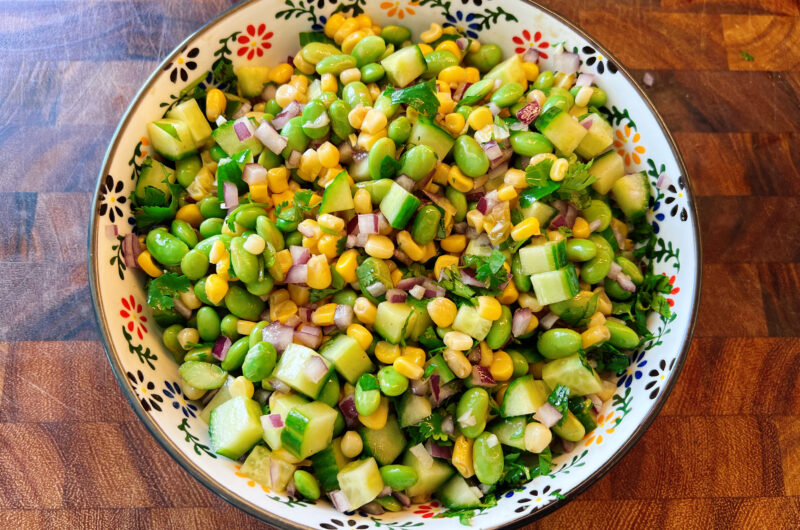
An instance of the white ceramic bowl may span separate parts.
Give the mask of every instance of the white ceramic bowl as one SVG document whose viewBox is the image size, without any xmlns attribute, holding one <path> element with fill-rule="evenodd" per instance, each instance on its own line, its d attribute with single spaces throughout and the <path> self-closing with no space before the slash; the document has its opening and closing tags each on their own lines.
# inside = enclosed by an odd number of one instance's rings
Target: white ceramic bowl
<svg viewBox="0 0 800 530">
<path fill-rule="evenodd" d="M 197 406 L 185 399 L 180 389 L 176 363 L 160 341 L 160 333 L 145 304 L 144 279 L 140 271 L 126 270 L 121 259 L 120 239 L 133 228 L 129 200 L 142 159 L 150 152 L 145 136 L 145 124 L 162 116 L 191 82 L 213 83 L 208 73 L 215 61 L 273 66 L 298 51 L 298 32 L 320 29 L 333 11 L 366 8 L 366 0 L 338 3 L 327 0 L 255 0 L 235 6 L 186 39 L 148 79 L 128 109 L 112 139 L 99 178 L 89 236 L 89 271 L 95 310 L 102 332 L 109 361 L 125 395 L 144 424 L 177 462 L 215 493 L 264 521 L 283 527 L 344 528 L 458 527 L 458 519 L 433 517 L 445 510 L 435 502 L 400 513 L 376 516 L 338 513 L 326 502 L 299 501 L 268 491 L 237 473 L 237 463 L 210 452 L 206 425 L 197 417 Z M 501 45 L 506 55 L 537 47 L 546 67 L 554 44 L 563 41 L 582 58 L 581 71 L 597 74 L 597 84 L 608 93 L 608 116 L 617 131 L 615 147 L 624 157 L 629 171 L 644 170 L 650 176 L 656 198 L 649 214 L 659 234 L 655 271 L 669 275 L 674 288 L 669 300 L 674 315 L 666 320 L 651 314 L 649 325 L 656 338 L 636 354 L 626 374 L 620 377 L 616 396 L 604 405 L 597 427 L 569 453 L 555 459 L 552 474 L 534 479 L 522 489 L 505 494 L 496 506 L 478 513 L 471 521 L 476 528 L 519 526 L 566 503 L 601 477 L 631 448 L 651 423 L 674 384 L 686 356 L 693 327 L 700 285 L 700 252 L 697 222 L 686 171 L 674 142 L 649 100 L 609 52 L 564 18 L 533 3 L 517 0 L 444 2 L 440 0 L 419 1 L 371 1 L 367 12 L 378 24 L 399 23 L 409 26 L 417 36 L 433 21 L 457 27 L 470 36 Z M 661 174 L 661 187 L 654 187 Z"/>
</svg>

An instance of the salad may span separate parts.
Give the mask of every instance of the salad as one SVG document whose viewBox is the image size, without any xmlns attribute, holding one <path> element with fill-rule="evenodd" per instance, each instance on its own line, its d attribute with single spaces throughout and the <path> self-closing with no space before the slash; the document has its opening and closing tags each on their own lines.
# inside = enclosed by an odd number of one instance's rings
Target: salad
<svg viewBox="0 0 800 530">
<path fill-rule="evenodd" d="M 351 18 L 337 12 L 326 21 L 324 31 L 300 34 L 301 47 L 290 63 L 216 72 L 232 90 L 186 90 L 164 117 L 146 125 L 155 154 L 143 163 L 132 198 L 137 232 L 124 240 L 125 259 L 148 275 L 148 305 L 163 330 L 163 343 L 175 356 L 186 397 L 201 400 L 214 452 L 242 462 L 242 473 L 272 490 L 316 500 L 325 494 L 339 511 L 394 512 L 435 497 L 458 516 L 493 505 L 500 494 L 550 471 L 552 457 L 568 450 L 596 427 L 596 413 L 616 391 L 616 375 L 628 366 L 630 353 L 651 337 L 645 323 L 650 311 L 668 312 L 666 276 L 654 275 L 646 257 L 655 240 L 644 215 L 650 198 L 648 179 L 641 173 L 626 174 L 623 160 L 612 148 L 612 128 L 601 110 L 607 96 L 590 74 L 577 74 L 578 56 L 562 50 L 553 60 L 559 71 L 540 71 L 535 52 L 504 58 L 499 46 L 467 38 L 435 23 L 414 42 L 409 28 L 393 25 L 378 27 L 365 13 Z"/>
</svg>

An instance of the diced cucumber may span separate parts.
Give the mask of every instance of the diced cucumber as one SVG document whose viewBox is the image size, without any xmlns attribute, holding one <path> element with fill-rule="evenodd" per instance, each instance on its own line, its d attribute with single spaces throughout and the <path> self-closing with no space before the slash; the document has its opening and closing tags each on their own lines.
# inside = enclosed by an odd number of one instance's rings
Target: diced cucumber
<svg viewBox="0 0 800 530">
<path fill-rule="evenodd" d="M 244 141 L 240 141 L 233 127 L 234 121 L 229 121 L 213 130 L 212 136 L 218 145 L 230 156 L 245 149 L 249 149 L 253 157 L 258 156 L 264 148 L 262 143 L 254 135 Z M 251 118 L 250 121 L 254 128 L 258 126 L 255 120 Z"/>
<path fill-rule="evenodd" d="M 406 427 L 415 425 L 432 414 L 432 408 L 429 398 L 422 396 L 417 396 L 408 390 L 397 404 L 397 409 L 399 417 L 399 422 L 401 427 Z"/>
<path fill-rule="evenodd" d="M 467 482 L 460 474 L 456 474 L 438 491 L 437 496 L 448 509 L 463 509 L 480 507 L 481 501 Z"/>
<path fill-rule="evenodd" d="M 196 146 L 194 140 L 187 124 L 180 120 L 164 118 L 147 124 L 146 127 L 153 149 L 161 155 L 170 160 L 177 160 L 196 152 Z"/>
<path fill-rule="evenodd" d="M 337 175 L 329 185 L 324 190 L 319 213 L 321 214 L 340 211 L 350 210 L 354 208 L 353 198 L 347 177 L 347 173 L 343 171 Z"/>
<path fill-rule="evenodd" d="M 420 336 L 424 334 L 425 330 L 432 325 L 432 321 L 426 307 L 412 306 L 412 310 L 415 315 L 411 317 L 411 321 L 407 327 L 406 338 L 416 342 Z"/>
<path fill-rule="evenodd" d="M 262 445 L 256 445 L 252 450 L 241 467 L 240 472 L 265 487 L 271 487 L 270 461 L 271 451 Z"/>
<path fill-rule="evenodd" d="M 602 388 L 602 382 L 593 368 L 582 360 L 578 352 L 546 363 L 542 369 L 542 378 L 550 388 L 554 388 L 559 384 L 569 387 L 572 396 L 583 396 L 600 392 Z"/>
<path fill-rule="evenodd" d="M 451 327 L 456 331 L 460 331 L 469 335 L 479 341 L 483 340 L 488 334 L 492 325 L 492 321 L 484 318 L 479 315 L 475 307 L 464 304 L 459 309 Z"/>
<path fill-rule="evenodd" d="M 347 335 L 341 334 L 329 342 L 321 354 L 332 363 L 339 374 L 352 384 L 355 384 L 360 376 L 365 373 L 373 370 L 374 366 L 367 354 L 355 339 Z"/>
<path fill-rule="evenodd" d="M 209 432 L 211 447 L 216 453 L 235 460 L 239 458 L 256 444 L 262 436 L 263 432 L 260 420 L 261 408 L 257 401 L 242 396 L 238 396 L 227 401 L 212 411 L 210 417 Z"/>
<path fill-rule="evenodd" d="M 337 438 L 332 441 L 331 445 L 312 456 L 311 459 L 314 471 L 324 490 L 329 492 L 340 488 L 337 476 L 338 472 L 350 461 L 343 454 L 341 450 L 341 438 Z"/>
<path fill-rule="evenodd" d="M 645 214 L 648 208 L 650 193 L 650 185 L 647 176 L 644 172 L 625 175 L 614 183 L 612 191 L 618 205 L 628 219 L 634 220 Z"/>
<path fill-rule="evenodd" d="M 375 459 L 371 457 L 366 459 L 354 461 L 347 464 L 337 475 L 337 479 L 341 489 L 347 498 L 352 509 L 356 509 L 361 506 L 375 499 L 384 487 L 384 483 Z"/>
<path fill-rule="evenodd" d="M 206 405 L 200 413 L 199 417 L 205 422 L 209 424 L 211 411 L 212 411 L 220 405 L 233 397 L 230 391 L 230 385 L 234 380 L 233 376 L 228 375 L 225 382 L 213 397 Z"/>
<path fill-rule="evenodd" d="M 475 256 L 482 256 L 487 257 L 492 254 L 493 248 L 490 243 L 484 239 L 477 238 L 470 240 L 464 252 L 464 256 L 474 255 Z"/>
<path fill-rule="evenodd" d="M 566 245 L 564 240 L 558 241 L 552 241 L 534 240 L 533 243 L 519 249 L 520 264 L 523 273 L 527 275 L 531 275 L 560 269 L 568 264 L 566 253 Z"/>
<path fill-rule="evenodd" d="M 330 406 L 319 401 L 296 406 L 289 411 L 286 417 L 284 430 L 281 434 L 281 443 L 284 448 L 299 459 L 304 459 L 322 450 L 330 444 L 333 438 L 334 425 L 337 417 L 337 412 Z"/>
<path fill-rule="evenodd" d="M 327 381 L 328 377 L 322 377 L 319 381 L 315 382 L 310 379 L 306 373 L 305 368 L 312 358 L 317 357 L 330 368 L 331 363 L 311 349 L 301 345 L 292 343 L 288 346 L 281 356 L 275 369 L 273 375 L 278 379 L 297 391 L 300 392 L 313 399 L 317 396 L 324 385 Z"/>
<path fill-rule="evenodd" d="M 428 360 L 426 364 L 426 368 L 432 364 L 434 367 L 431 375 L 435 374 L 440 377 L 439 382 L 440 386 L 444 385 L 455 379 L 455 375 L 445 362 L 441 353 L 438 353 Z"/>
<path fill-rule="evenodd" d="M 572 116 L 567 112 L 555 106 L 550 108 L 537 118 L 535 123 L 536 127 L 556 148 L 560 152 L 566 156 L 571 155 L 583 139 L 587 133 L 586 129 Z"/>
<path fill-rule="evenodd" d="M 387 194 L 380 203 L 380 210 L 393 228 L 402 229 L 406 226 L 420 205 L 421 201 L 394 181 L 392 186 Z"/>
<path fill-rule="evenodd" d="M 550 222 L 556 214 L 557 210 L 551 206 L 538 200 L 531 202 L 526 201 L 523 194 L 520 198 L 520 210 L 524 218 L 536 218 L 539 222 L 539 227 L 547 227 Z"/>
<path fill-rule="evenodd" d="M 615 151 L 611 151 L 596 158 L 588 171 L 590 175 L 597 179 L 592 183 L 592 188 L 597 192 L 604 195 L 608 193 L 616 182 L 618 180 L 623 177 L 625 169 L 623 158 Z"/>
<path fill-rule="evenodd" d="M 443 161 L 454 145 L 455 141 L 451 135 L 441 128 L 436 125 L 432 119 L 420 115 L 412 128 L 408 142 L 413 145 L 426 145 L 432 148 L 435 152 L 439 161 Z"/>
<path fill-rule="evenodd" d="M 197 103 L 196 99 L 192 98 L 176 106 L 167 114 L 167 118 L 180 120 L 186 124 L 196 145 L 201 146 L 205 145 L 211 137 L 212 131 L 211 127 L 205 116 Z"/>
<path fill-rule="evenodd" d="M 555 434 L 568 441 L 577 442 L 581 440 L 585 435 L 585 428 L 577 418 L 571 411 L 567 411 L 567 417 L 561 425 L 555 424 L 551 428 Z"/>
<path fill-rule="evenodd" d="M 611 126 L 607 121 L 597 114 L 593 113 L 581 120 L 580 123 L 588 132 L 575 150 L 577 154 L 585 159 L 592 159 L 605 151 L 613 144 L 613 130 Z"/>
<path fill-rule="evenodd" d="M 401 88 L 406 86 L 425 72 L 427 68 L 427 64 L 421 50 L 417 44 L 399 49 L 381 61 L 381 64 L 385 70 L 389 82 L 395 86 Z"/>
<path fill-rule="evenodd" d="M 280 414 L 281 419 L 285 422 L 288 412 L 294 407 L 308 403 L 308 400 L 299 394 L 284 394 L 276 391 L 270 398 L 270 414 Z M 281 433 L 285 427 L 273 427 L 269 419 L 264 417 L 262 421 L 262 425 L 264 433 L 264 439 L 270 447 L 274 450 L 281 448 Z"/>
<path fill-rule="evenodd" d="M 523 91 L 527 89 L 528 83 L 523 66 L 523 61 L 521 55 L 514 54 L 504 61 L 498 64 L 482 77 L 485 79 L 499 79 L 501 82 L 501 86 L 514 82 L 519 84 L 523 87 Z"/>
<path fill-rule="evenodd" d="M 527 375 L 514 380 L 510 383 L 504 395 L 500 409 L 503 418 L 533 414 L 546 402 L 550 392 L 544 381 L 534 379 L 533 375 Z"/>
<path fill-rule="evenodd" d="M 525 450 L 524 441 L 524 433 L 527 422 L 525 416 L 509 417 L 498 422 L 489 428 L 489 431 L 493 433 L 497 436 L 501 443 L 521 450 Z"/>
<path fill-rule="evenodd" d="M 431 458 L 431 463 L 429 467 L 424 467 L 423 465 L 412 452 L 406 451 L 401 464 L 413 467 L 419 478 L 416 484 L 406 489 L 406 494 L 410 497 L 430 495 L 444 484 L 455 472 L 454 468 L 442 460 Z"/>
<path fill-rule="evenodd" d="M 569 404 L 569 409 L 581 423 L 586 431 L 589 432 L 593 430 L 597 427 L 597 414 L 594 410 L 593 402 L 588 398 L 584 398 L 579 400 L 575 399 L 570 399 Z"/>
<path fill-rule="evenodd" d="M 375 321 L 373 325 L 374 330 L 379 334 L 387 341 L 393 344 L 398 344 L 405 336 L 408 329 L 414 326 L 416 315 L 411 306 L 405 303 L 401 303 L 381 302 L 378 306 Z"/>
<path fill-rule="evenodd" d="M 223 385 L 228 374 L 217 365 L 201 361 L 186 361 L 179 366 L 179 374 L 186 383 L 198 389 L 209 390 L 217 389 Z"/>
<path fill-rule="evenodd" d="M 158 161 L 148 156 L 142 164 L 138 181 L 136 186 L 135 193 L 138 199 L 144 200 L 146 196 L 146 187 L 152 187 L 158 189 L 165 195 L 164 205 L 168 203 L 171 196 L 171 192 L 167 182 L 171 183 L 175 183 L 175 171 Z"/>
<path fill-rule="evenodd" d="M 573 298 L 579 291 L 579 285 L 577 275 L 573 264 L 570 264 L 565 267 L 554 271 L 538 273 L 531 276 L 531 280 L 535 295 L 540 304 L 545 305 Z"/>
<path fill-rule="evenodd" d="M 380 465 L 387 465 L 392 463 L 402 452 L 406 443 L 406 439 L 399 425 L 396 417 L 392 414 L 390 414 L 384 427 L 378 430 L 362 427 L 358 430 L 363 442 L 365 454 L 374 457 Z"/>
<path fill-rule="evenodd" d="M 271 489 L 274 491 L 285 491 L 288 484 L 292 477 L 297 466 L 292 462 L 288 461 L 286 457 L 292 457 L 282 449 L 277 451 L 273 451 L 270 457 L 270 463 L 271 467 L 270 471 Z"/>
<path fill-rule="evenodd" d="M 238 82 L 238 87 L 243 97 L 252 98 L 260 96 L 265 84 L 269 82 L 269 76 L 270 68 L 265 66 L 239 66 L 235 72 Z"/>
</svg>

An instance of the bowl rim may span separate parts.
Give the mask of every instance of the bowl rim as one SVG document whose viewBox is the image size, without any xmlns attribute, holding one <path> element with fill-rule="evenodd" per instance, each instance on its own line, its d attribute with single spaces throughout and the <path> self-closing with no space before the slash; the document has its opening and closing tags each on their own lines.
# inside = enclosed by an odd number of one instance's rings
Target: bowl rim
<svg viewBox="0 0 800 530">
<path fill-rule="evenodd" d="M 150 433 L 174 460 L 194 478 L 211 491 L 229 503 L 264 522 L 286 528 L 303 529 L 307 527 L 269 511 L 226 489 L 200 467 L 182 453 L 153 418 L 144 410 L 130 385 L 126 384 L 125 374 L 117 356 L 112 354 L 112 342 L 105 315 L 101 309 L 98 281 L 96 234 L 99 218 L 96 205 L 103 183 L 111 162 L 111 155 L 119 142 L 121 133 L 127 127 L 137 104 L 162 72 L 165 65 L 176 57 L 187 44 L 219 22 L 248 5 L 263 0 L 244 0 L 220 13 L 183 39 L 154 69 L 131 100 L 117 126 L 104 156 L 96 184 L 88 233 L 88 271 L 90 292 L 96 321 L 100 329 L 103 348 L 119 386 L 135 413 Z M 646 416 L 625 442 L 603 465 L 560 498 L 529 514 L 508 522 L 502 527 L 511 529 L 520 528 L 557 510 L 576 498 L 606 475 L 633 447 L 650 427 L 669 397 L 681 372 L 690 348 L 696 324 L 702 281 L 702 249 L 696 198 L 685 163 L 673 136 L 656 107 L 623 63 L 594 37 L 562 14 L 533 0 L 516 0 L 535 7 L 566 26 L 589 42 L 605 56 L 611 59 L 644 102 L 646 107 L 653 115 L 685 180 L 691 214 L 689 218 L 694 238 L 694 250 L 697 257 L 691 312 L 686 333 L 674 367 L 661 393 Z"/>
</svg>

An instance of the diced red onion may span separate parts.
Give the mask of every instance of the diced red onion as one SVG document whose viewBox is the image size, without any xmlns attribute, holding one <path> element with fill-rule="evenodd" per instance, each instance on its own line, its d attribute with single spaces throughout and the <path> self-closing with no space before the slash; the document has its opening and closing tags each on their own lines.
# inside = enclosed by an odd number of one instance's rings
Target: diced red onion
<svg viewBox="0 0 800 530">
<path fill-rule="evenodd" d="M 556 72 L 560 72 L 569 75 L 576 73 L 580 66 L 580 59 L 578 55 L 571 52 L 563 51 L 562 53 L 556 54 L 553 58 L 553 68 Z"/>
<path fill-rule="evenodd" d="M 277 132 L 273 125 L 266 120 L 262 120 L 255 132 L 256 137 L 272 152 L 275 154 L 280 154 L 288 143 L 288 139 Z"/>
<path fill-rule="evenodd" d="M 372 296 L 377 297 L 384 295 L 388 291 L 385 285 L 380 281 L 376 281 L 368 286 L 366 289 Z"/>
<path fill-rule="evenodd" d="M 594 122 L 594 119 L 591 115 L 586 118 L 579 123 L 587 130 L 589 130 L 592 126 Z"/>
<path fill-rule="evenodd" d="M 409 497 L 401 492 L 395 491 L 391 494 L 405 507 L 409 507 L 411 505 L 411 501 Z"/>
<path fill-rule="evenodd" d="M 272 121 L 272 124 L 275 129 L 280 130 L 284 127 L 287 122 L 300 114 L 301 108 L 300 103 L 293 99 Z"/>
<path fill-rule="evenodd" d="M 472 410 L 468 410 L 456 419 L 458 423 L 461 427 L 468 427 L 477 425 L 477 420 L 473 414 Z"/>
<path fill-rule="evenodd" d="M 298 325 L 302 323 L 302 321 L 298 315 L 294 314 L 287 318 L 285 323 L 284 324 L 284 325 L 293 329 L 297 327 Z"/>
<path fill-rule="evenodd" d="M 389 232 L 392 228 L 387 218 L 382 213 L 378 213 L 378 219 L 379 233 L 385 234 Z M 366 243 L 366 237 L 365 240 Z"/>
<path fill-rule="evenodd" d="M 643 84 L 648 88 L 653 86 L 654 82 L 654 75 L 650 72 L 645 72 L 643 75 Z"/>
<path fill-rule="evenodd" d="M 215 121 L 215 124 L 219 127 L 223 125 L 228 121 L 226 117 L 222 114 L 220 114 Z"/>
<path fill-rule="evenodd" d="M 426 190 L 423 190 L 423 193 L 437 206 L 448 212 L 452 215 L 454 215 L 457 213 L 455 208 L 450 201 L 446 198 L 440 195 L 430 192 Z"/>
<path fill-rule="evenodd" d="M 590 232 L 593 232 L 599 229 L 602 224 L 602 220 L 600 219 L 596 219 L 589 224 L 589 228 Z"/>
<path fill-rule="evenodd" d="M 338 145 L 339 157 L 340 164 L 347 164 L 351 162 L 353 158 L 353 147 L 348 141 L 344 141 Z"/>
<path fill-rule="evenodd" d="M 532 319 L 533 315 L 531 309 L 527 308 L 520 308 L 515 311 L 512 321 L 512 335 L 515 337 L 519 337 L 525 334 Z"/>
<path fill-rule="evenodd" d="M 395 288 L 386 290 L 386 300 L 391 303 L 403 303 L 407 299 L 408 293 L 402 290 Z"/>
<path fill-rule="evenodd" d="M 365 504 L 358 509 L 370 515 L 381 515 L 386 512 L 379 503 L 375 501 L 370 502 Z"/>
<path fill-rule="evenodd" d="M 276 378 L 271 378 L 267 380 L 269 384 L 276 392 L 278 392 L 286 394 L 291 392 L 291 388 L 287 384 L 280 380 Z"/>
<path fill-rule="evenodd" d="M 223 196 L 225 204 L 225 208 L 229 210 L 235 209 L 239 204 L 238 188 L 233 182 L 227 181 L 223 181 Z"/>
<path fill-rule="evenodd" d="M 358 229 L 360 234 L 378 234 L 380 226 L 379 216 L 376 214 L 358 214 Z"/>
<path fill-rule="evenodd" d="M 292 150 L 290 155 L 285 164 L 287 168 L 291 169 L 295 169 L 299 167 L 302 154 L 300 151 Z"/>
<path fill-rule="evenodd" d="M 368 157 L 368 152 L 362 150 L 357 148 L 353 148 L 352 157 L 353 161 L 357 161 L 355 162 L 361 161 Z"/>
<path fill-rule="evenodd" d="M 574 442 L 563 439 L 561 439 L 562 447 L 564 453 L 571 453 L 575 448 L 577 444 Z"/>
<path fill-rule="evenodd" d="M 281 477 L 281 465 L 277 459 L 270 459 L 270 477 L 273 488 L 279 487 L 279 481 Z"/>
<path fill-rule="evenodd" d="M 466 91 L 473 83 L 463 82 L 458 85 L 453 93 L 452 99 L 456 102 L 460 101 L 463 97 Z"/>
<path fill-rule="evenodd" d="M 292 265 L 287 272 L 285 280 L 285 283 L 299 285 L 303 284 L 307 284 L 308 280 L 308 264 L 299 264 L 297 265 Z"/>
<path fill-rule="evenodd" d="M 335 509 L 340 512 L 345 512 L 350 511 L 355 507 L 352 507 L 344 492 L 341 490 L 334 490 L 327 493 Z"/>
<path fill-rule="evenodd" d="M 585 86 L 590 87 L 594 83 L 595 79 L 595 75 L 590 73 L 582 73 L 576 78 L 575 86 L 583 87 Z"/>
<path fill-rule="evenodd" d="M 382 497 L 391 495 L 392 493 L 392 488 L 389 486 L 385 486 L 381 492 L 379 492 L 378 497 Z"/>
<path fill-rule="evenodd" d="M 302 322 L 307 322 L 305 323 L 311 322 L 312 316 L 314 309 L 306 306 L 298 307 L 298 316 Z"/>
<path fill-rule="evenodd" d="M 260 388 L 255 390 L 253 395 L 253 399 L 262 405 L 267 402 L 271 394 L 272 393 L 264 388 Z"/>
<path fill-rule="evenodd" d="M 487 282 L 481 282 L 475 277 L 473 272 L 469 269 L 463 268 L 465 269 L 459 269 L 461 281 L 466 285 L 479 287 L 488 288 Z"/>
<path fill-rule="evenodd" d="M 410 278 L 406 278 L 402 279 L 398 282 L 396 288 L 403 290 L 408 290 L 416 286 L 422 285 L 426 278 L 420 277 L 412 277 Z"/>
<path fill-rule="evenodd" d="M 539 407 L 533 417 L 533 418 L 549 428 L 556 424 L 563 416 L 561 412 L 548 402 L 546 402 Z"/>
<path fill-rule="evenodd" d="M 562 213 L 560 213 L 550 222 L 549 227 L 552 231 L 562 226 L 566 226 L 566 216 Z"/>
<path fill-rule="evenodd" d="M 506 163 L 513 155 L 513 149 L 509 147 L 502 147 L 501 145 L 502 153 L 500 158 L 490 160 L 490 169 L 494 169 Z"/>
<path fill-rule="evenodd" d="M 531 63 L 538 63 L 540 55 L 539 51 L 535 48 L 529 47 L 522 56 L 523 61 Z"/>
<path fill-rule="evenodd" d="M 353 307 L 345 304 L 337 304 L 334 314 L 334 324 L 339 330 L 344 331 L 353 323 L 354 313 Z"/>
<path fill-rule="evenodd" d="M 242 142 L 250 138 L 254 135 L 255 131 L 251 122 L 248 117 L 242 117 L 234 121 L 233 127 L 238 139 Z"/>
<path fill-rule="evenodd" d="M 295 245 L 291 245 L 289 248 L 292 259 L 292 263 L 295 265 L 301 265 L 305 264 L 309 261 L 310 257 L 310 250 L 306 247 Z"/>
<path fill-rule="evenodd" d="M 485 197 L 481 197 L 478 201 L 476 208 L 481 214 L 486 215 L 488 211 L 488 203 Z"/>
<path fill-rule="evenodd" d="M 248 102 L 243 102 L 242 104 L 233 115 L 231 118 L 235 120 L 244 117 L 247 113 L 251 111 L 252 105 Z"/>
<path fill-rule="evenodd" d="M 613 234 L 617 242 L 619 247 L 622 248 L 625 246 L 625 235 L 622 234 L 618 229 L 616 224 L 612 223 L 611 226 Z"/>
<path fill-rule="evenodd" d="M 421 379 L 417 380 L 413 380 L 409 383 L 413 394 L 419 396 L 423 396 L 427 394 L 430 388 L 429 380 L 424 380 Z"/>
<path fill-rule="evenodd" d="M 293 478 L 291 479 L 290 479 L 287 485 L 286 490 L 287 495 L 292 497 L 296 497 L 297 491 Z"/>
<path fill-rule="evenodd" d="M 249 163 L 244 166 L 242 173 L 242 180 L 250 185 L 266 181 L 267 177 L 267 169 L 259 163 Z"/>
<path fill-rule="evenodd" d="M 504 155 L 496 140 L 492 140 L 481 145 L 486 154 L 490 161 L 499 159 Z"/>
<path fill-rule="evenodd" d="M 461 387 L 454 382 L 445 385 L 441 385 L 439 389 L 439 393 L 438 397 L 433 402 L 434 406 L 438 406 L 448 398 L 458 393 Z"/>
<path fill-rule="evenodd" d="M 504 162 L 500 164 L 495 167 L 491 167 L 491 162 L 490 165 L 490 169 L 486 176 L 490 180 L 505 174 L 509 167 L 508 161 L 504 161 Z M 479 189 L 481 190 L 484 188 L 482 187 Z M 474 191 L 479 191 L 478 189 Z"/>
<path fill-rule="evenodd" d="M 409 290 L 409 294 L 417 300 L 421 300 L 425 296 L 426 288 L 421 285 L 416 285 Z"/>
<path fill-rule="evenodd" d="M 420 442 L 419 444 L 412 446 L 409 450 L 418 460 L 422 469 L 425 470 L 429 469 L 434 463 L 432 456 L 430 454 Z"/>
<path fill-rule="evenodd" d="M 669 186 L 673 185 L 671 179 L 665 173 L 661 173 L 658 177 L 656 184 L 656 187 L 662 190 L 666 190 Z"/>
<path fill-rule="evenodd" d="M 572 229 L 573 226 L 578 213 L 577 209 L 569 202 L 565 216 L 565 223 L 568 228 Z"/>
<path fill-rule="evenodd" d="M 624 290 L 632 293 L 636 292 L 636 286 L 629 275 L 621 273 L 617 276 L 616 280 L 620 287 Z"/>
<path fill-rule="evenodd" d="M 122 244 L 122 248 L 125 265 L 129 268 L 138 268 L 138 264 L 137 260 L 142 251 L 142 249 L 138 237 L 133 233 L 129 233 L 124 236 Z"/>
<path fill-rule="evenodd" d="M 348 428 L 351 428 L 358 425 L 359 422 L 358 417 L 358 413 L 354 401 L 354 395 L 350 394 L 339 402 L 338 406 L 343 415 Z"/>
<path fill-rule="evenodd" d="M 453 435 L 455 431 L 455 427 L 454 422 L 452 415 L 448 414 L 442 421 L 441 428 L 442 432 L 449 435 Z"/>
<path fill-rule="evenodd" d="M 394 258 L 407 266 L 412 265 L 413 261 L 407 254 L 398 248 L 395 248 L 393 255 Z"/>
<path fill-rule="evenodd" d="M 603 402 L 601 398 L 596 394 L 591 394 L 587 396 L 591 401 L 592 401 L 595 412 L 599 413 L 602 408 L 603 404 Z"/>
<path fill-rule="evenodd" d="M 469 44 L 469 42 L 467 38 L 463 37 L 459 37 L 455 41 L 458 47 L 461 51 L 465 50 Z"/>
<path fill-rule="evenodd" d="M 567 204 L 565 201 L 558 199 L 554 201 L 553 200 L 552 206 L 556 208 L 559 212 L 563 214 L 566 212 Z"/>
<path fill-rule="evenodd" d="M 406 175 L 400 175 L 393 181 L 407 191 L 412 191 L 416 183 L 415 181 Z"/>
<path fill-rule="evenodd" d="M 426 444 L 426 448 L 431 455 L 436 458 L 447 459 L 452 459 L 452 451 L 451 447 L 445 446 L 441 446 L 436 443 L 429 438 Z"/>
<path fill-rule="evenodd" d="M 609 271 L 606 276 L 607 277 L 612 280 L 616 280 L 619 275 L 622 271 L 621 267 L 617 262 L 612 261 Z"/>
<path fill-rule="evenodd" d="M 508 127 L 510 131 L 528 131 L 530 130 L 529 126 L 525 123 L 521 121 L 517 120 L 508 124 Z M 521 166 L 524 167 L 526 166 Z"/>
<path fill-rule="evenodd" d="M 492 387 L 497 383 L 487 368 L 479 365 L 473 366 L 471 381 L 474 386 L 485 387 Z"/>
<path fill-rule="evenodd" d="M 319 327 L 309 324 L 303 324 L 293 332 L 293 338 L 299 343 L 312 349 L 318 348 L 322 340 L 322 331 Z"/>
<path fill-rule="evenodd" d="M 539 115 L 541 111 L 541 108 L 537 100 L 533 100 L 517 111 L 516 116 L 519 121 L 527 125 L 533 122 Z"/>
<path fill-rule="evenodd" d="M 279 353 L 283 352 L 292 342 L 294 332 L 293 328 L 283 325 L 278 321 L 276 321 L 271 323 L 263 329 L 262 334 L 263 340 L 272 344 Z"/>
<path fill-rule="evenodd" d="M 539 327 L 545 330 L 549 329 L 559 320 L 559 316 L 551 311 L 546 315 L 540 319 L 539 323 Z"/>
<path fill-rule="evenodd" d="M 446 289 L 440 286 L 436 286 L 433 288 L 426 288 L 425 293 L 425 298 L 437 298 L 444 297 L 446 293 Z"/>
<path fill-rule="evenodd" d="M 212 349 L 212 354 L 217 360 L 224 361 L 227 355 L 229 349 L 232 344 L 231 339 L 221 334 L 216 340 Z"/>
<path fill-rule="evenodd" d="M 310 358 L 303 368 L 304 373 L 313 383 L 317 383 L 328 374 L 329 368 L 322 357 L 314 355 Z M 320 331 L 320 337 L 321 335 L 321 329 Z M 296 334 L 301 332 L 295 332 Z"/>
<path fill-rule="evenodd" d="M 265 416 L 268 420 L 270 425 L 274 428 L 280 428 L 284 426 L 284 421 L 280 414 L 270 414 Z"/>
</svg>

